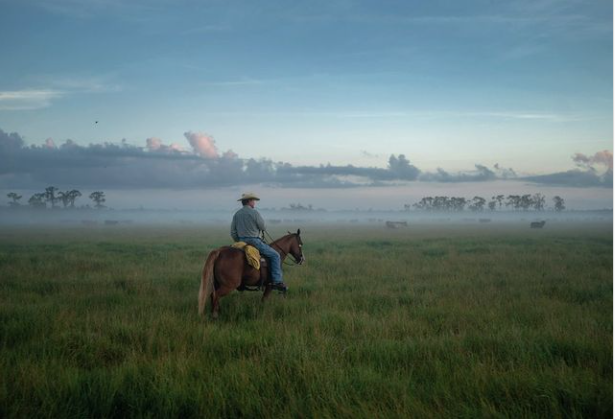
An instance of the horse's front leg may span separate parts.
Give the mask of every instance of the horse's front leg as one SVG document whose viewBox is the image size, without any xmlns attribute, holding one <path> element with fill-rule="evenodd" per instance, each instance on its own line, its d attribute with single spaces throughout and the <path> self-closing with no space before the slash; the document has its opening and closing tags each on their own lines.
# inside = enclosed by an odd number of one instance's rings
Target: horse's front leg
<svg viewBox="0 0 615 419">
<path fill-rule="evenodd" d="M 265 290 L 261 301 L 262 302 L 264 303 L 265 301 L 270 295 L 273 289 L 271 283 L 270 283 L 265 286 Z"/>
</svg>

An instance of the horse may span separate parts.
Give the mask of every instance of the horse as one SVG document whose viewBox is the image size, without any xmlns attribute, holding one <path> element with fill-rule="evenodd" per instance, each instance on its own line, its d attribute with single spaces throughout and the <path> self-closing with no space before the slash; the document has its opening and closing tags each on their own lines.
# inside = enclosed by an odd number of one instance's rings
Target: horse
<svg viewBox="0 0 615 419">
<path fill-rule="evenodd" d="M 205 307 L 209 298 L 212 304 L 212 317 L 217 320 L 219 313 L 219 299 L 236 289 L 243 290 L 250 286 L 265 286 L 262 298 L 263 302 L 267 299 L 273 288 L 267 267 L 262 264 L 260 271 L 248 264 L 243 250 L 238 249 L 228 246 L 224 246 L 210 252 L 207 258 L 202 271 L 200 288 L 198 298 L 198 307 L 199 315 L 204 315 Z M 305 260 L 302 250 L 302 241 L 300 235 L 300 229 L 295 233 L 290 233 L 268 244 L 280 254 L 282 264 L 288 255 L 291 255 L 297 265 L 303 264 Z"/>
</svg>

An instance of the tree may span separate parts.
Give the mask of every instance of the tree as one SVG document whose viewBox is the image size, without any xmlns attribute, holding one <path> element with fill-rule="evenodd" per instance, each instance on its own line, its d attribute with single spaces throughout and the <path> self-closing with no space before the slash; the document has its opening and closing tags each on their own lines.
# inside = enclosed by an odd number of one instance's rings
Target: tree
<svg viewBox="0 0 615 419">
<path fill-rule="evenodd" d="M 507 207 L 511 207 L 512 209 L 517 210 L 520 208 L 521 197 L 518 195 L 509 195 L 505 204 Z"/>
<path fill-rule="evenodd" d="M 18 201 L 22 198 L 22 196 L 17 194 L 17 193 L 12 192 L 7 194 L 7 197 L 12 199 L 13 201 L 9 203 L 9 206 L 12 207 L 19 207 L 20 205 Z"/>
<path fill-rule="evenodd" d="M 432 205 L 434 210 L 439 211 L 445 211 L 448 209 L 449 205 L 449 199 L 445 196 L 436 196 L 433 200 L 433 201 Z"/>
<path fill-rule="evenodd" d="M 36 193 L 29 198 L 28 202 L 31 207 L 39 209 L 44 208 L 46 208 L 46 204 L 44 200 L 46 199 L 46 193 Z"/>
<path fill-rule="evenodd" d="M 93 200 L 95 203 L 95 208 L 100 209 L 105 207 L 105 206 L 101 204 L 106 201 L 104 194 L 104 192 L 100 191 L 95 191 L 97 192 L 92 192 L 89 196 L 89 198 Z"/>
<path fill-rule="evenodd" d="M 483 197 L 475 196 L 472 200 L 470 205 L 468 208 L 473 211 L 483 211 L 486 201 Z"/>
<path fill-rule="evenodd" d="M 64 208 L 66 208 L 68 205 L 70 201 L 70 192 L 68 191 L 64 192 L 60 191 L 58 194 L 58 201 L 59 199 L 62 203 Z"/>
<path fill-rule="evenodd" d="M 533 203 L 532 196 L 529 194 L 525 194 L 521 196 L 520 201 L 520 207 L 525 211 L 526 211 L 531 207 Z"/>
<path fill-rule="evenodd" d="M 555 210 L 559 212 L 565 210 L 565 204 L 564 199 L 559 196 L 555 196 L 553 199 L 555 206 Z"/>
<path fill-rule="evenodd" d="M 45 191 L 44 195 L 47 201 L 51 203 L 52 208 L 55 208 L 55 203 L 57 202 L 58 198 L 56 198 L 55 194 L 58 190 L 59 189 L 53 186 L 50 186 L 45 189 Z"/>
<path fill-rule="evenodd" d="M 545 196 L 539 193 L 537 193 L 532 196 L 532 204 L 535 210 L 541 211 L 545 209 L 544 208 L 546 200 Z"/>
<path fill-rule="evenodd" d="M 505 196 L 503 195 L 498 195 L 491 198 L 496 201 L 497 201 L 498 205 L 498 208 L 501 209 L 502 205 L 503 200 L 504 202 Z"/>
<path fill-rule="evenodd" d="M 467 202 L 466 198 L 460 197 L 452 197 L 451 200 L 451 206 L 453 211 L 463 211 L 468 201 Z"/>
<path fill-rule="evenodd" d="M 82 196 L 81 192 L 73 189 L 74 190 L 68 191 L 70 203 L 71 204 L 71 208 L 74 208 L 75 201 L 78 197 Z"/>
<path fill-rule="evenodd" d="M 433 209 L 433 202 L 434 198 L 432 197 L 424 197 L 417 203 L 413 204 L 414 207 L 420 210 L 424 210 L 429 211 Z"/>
<path fill-rule="evenodd" d="M 496 207 L 497 201 L 493 200 L 488 203 L 489 210 L 494 211 L 495 211 Z"/>
</svg>

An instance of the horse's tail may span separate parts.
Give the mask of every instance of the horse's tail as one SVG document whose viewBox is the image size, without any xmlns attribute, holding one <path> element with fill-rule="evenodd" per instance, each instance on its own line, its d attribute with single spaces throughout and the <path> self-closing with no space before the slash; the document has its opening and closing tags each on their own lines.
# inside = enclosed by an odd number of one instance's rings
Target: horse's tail
<svg viewBox="0 0 615 419">
<path fill-rule="evenodd" d="M 198 309 L 199 315 L 203 315 L 208 300 L 211 295 L 215 297 L 214 278 L 214 268 L 215 262 L 219 256 L 220 250 L 215 250 L 210 252 L 203 268 L 201 279 L 201 282 L 198 299 Z"/>
</svg>

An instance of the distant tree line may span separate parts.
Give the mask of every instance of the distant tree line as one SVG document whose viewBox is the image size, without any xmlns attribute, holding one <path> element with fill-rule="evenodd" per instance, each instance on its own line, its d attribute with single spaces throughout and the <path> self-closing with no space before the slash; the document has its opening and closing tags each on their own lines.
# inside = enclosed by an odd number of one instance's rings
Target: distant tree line
<svg viewBox="0 0 615 419">
<path fill-rule="evenodd" d="M 56 209 L 61 204 L 64 209 L 75 208 L 75 203 L 78 198 L 82 196 L 81 192 L 75 189 L 66 191 L 60 191 L 56 186 L 49 186 L 42 192 L 33 194 L 28 200 L 26 205 L 21 203 L 22 196 L 14 192 L 7 193 L 7 197 L 11 199 L 8 206 L 12 208 L 28 207 L 38 209 Z M 104 192 L 100 191 L 90 193 L 89 197 L 93 202 L 96 209 L 106 208 L 103 204 L 106 200 Z"/>
<path fill-rule="evenodd" d="M 300 203 L 293 203 L 289 204 L 289 207 L 282 208 L 282 210 L 301 211 L 324 211 L 324 209 L 315 209 L 312 204 L 307 204 L 309 205 L 305 206 Z"/>
<path fill-rule="evenodd" d="M 497 195 L 492 197 L 490 201 L 480 196 L 476 196 L 471 199 L 460 197 L 436 196 L 423 197 L 419 202 L 411 205 L 408 204 L 404 205 L 404 210 L 409 211 L 413 208 L 424 211 L 460 212 L 466 210 L 477 212 L 487 210 L 491 211 L 502 210 L 527 211 L 531 210 L 538 211 L 542 211 L 546 209 L 546 198 L 543 194 L 537 193 L 536 194 L 514 195 Z M 552 197 L 554 203 L 553 210 L 562 212 L 565 208 L 565 202 L 563 198 L 559 196 Z"/>
</svg>

